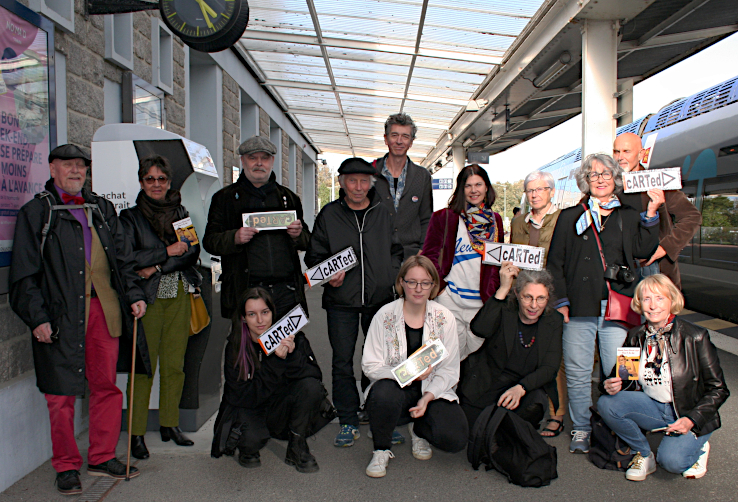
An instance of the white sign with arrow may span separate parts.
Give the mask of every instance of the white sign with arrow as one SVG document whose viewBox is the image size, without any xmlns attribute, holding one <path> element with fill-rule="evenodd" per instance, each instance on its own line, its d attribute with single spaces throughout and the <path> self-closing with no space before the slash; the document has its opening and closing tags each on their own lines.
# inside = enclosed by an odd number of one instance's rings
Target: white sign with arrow
<svg viewBox="0 0 738 502">
<path fill-rule="evenodd" d="M 682 188 L 681 177 L 681 168 L 676 167 L 671 168 L 623 172 L 622 176 L 624 189 L 625 193 L 645 192 L 651 189 L 672 190 L 677 190 Z"/>
<path fill-rule="evenodd" d="M 330 280 L 337 272 L 350 270 L 359 263 L 352 247 L 348 247 L 317 265 L 305 271 L 304 275 L 310 288 L 323 284 Z"/>
<path fill-rule="evenodd" d="M 513 244 L 486 242 L 483 263 L 500 266 L 504 262 L 512 262 L 512 264 L 522 269 L 541 270 L 543 267 L 545 252 L 545 248 Z"/>
<path fill-rule="evenodd" d="M 301 306 L 298 305 L 261 335 L 259 339 L 259 343 L 266 354 L 269 355 L 275 351 L 279 346 L 282 340 L 296 333 L 309 322 L 307 316 Z"/>
</svg>

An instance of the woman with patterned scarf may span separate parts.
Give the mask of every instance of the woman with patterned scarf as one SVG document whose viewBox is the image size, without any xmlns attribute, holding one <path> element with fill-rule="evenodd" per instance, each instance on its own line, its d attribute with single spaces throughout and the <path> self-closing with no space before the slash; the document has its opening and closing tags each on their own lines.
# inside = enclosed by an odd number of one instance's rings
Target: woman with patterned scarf
<svg viewBox="0 0 738 502">
<path fill-rule="evenodd" d="M 167 158 L 156 155 L 141 160 L 138 175 L 141 187 L 135 207 L 121 211 L 120 219 L 133 249 L 134 266 L 140 278 L 139 284 L 146 294 L 148 309 L 142 321 L 154 373 L 158 357 L 160 378 L 159 421 L 162 442 L 172 440 L 178 445 L 190 447 L 194 443 L 179 430 L 179 407 L 184 381 L 184 359 L 189 336 L 191 310 L 189 293 L 201 284 L 202 279 L 195 267 L 200 253 L 200 244 L 192 245 L 178 240 L 173 223 L 187 217 L 189 213 L 181 203 L 180 191 L 171 188 L 172 172 Z M 132 434 L 132 455 L 139 459 L 149 458 L 149 453 L 144 441 L 148 418 L 148 406 L 153 378 L 137 373 L 134 377 L 134 397 Z"/>
<path fill-rule="evenodd" d="M 645 316 L 647 323 L 629 330 L 624 346 L 641 348 L 637 381 L 621 380 L 614 371 L 602 386 L 605 393 L 598 401 L 598 409 L 604 421 L 636 453 L 626 472 L 626 478 L 633 481 L 642 481 L 656 470 L 656 463 L 666 470 L 694 480 L 705 475 L 710 448 L 709 437 L 721 426 L 718 410 L 729 395 L 716 350 L 706 329 L 679 319 L 676 315 L 684 306 L 683 295 L 664 274 L 657 274 L 646 278 L 637 286 L 631 308 Z M 656 457 L 641 429 L 648 431 L 663 431 L 664 435 Z"/>
<path fill-rule="evenodd" d="M 558 300 L 553 305 L 564 317 L 563 350 L 566 373 L 570 416 L 573 423 L 572 438 L 569 449 L 571 453 L 589 452 L 590 423 L 592 399 L 592 372 L 596 342 L 599 348 L 600 366 L 604 375 L 609 375 L 616 362 L 616 352 L 625 338 L 628 329 L 621 324 L 607 318 L 611 291 L 615 292 L 616 306 L 627 306 L 637 284 L 637 272 L 634 265 L 635 258 L 650 257 L 658 245 L 659 216 L 656 209 L 664 200 L 663 190 L 648 190 L 650 201 L 645 212 L 620 203 L 617 193 L 622 192 L 622 167 L 607 154 L 593 154 L 586 157 L 575 174 L 579 189 L 585 195 L 580 204 L 563 210 L 560 214 L 554 231 L 547 261 L 547 268 L 554 278 L 554 287 Z"/>
<path fill-rule="evenodd" d="M 450 310 L 455 315 L 459 340 L 459 350 L 461 361 L 480 348 L 484 340 L 471 334 L 470 323 L 484 303 L 495 293 L 500 284 L 499 267 L 482 263 L 485 241 L 504 242 L 504 232 L 501 217 L 491 209 L 496 197 L 494 189 L 485 170 L 475 163 L 462 169 L 457 177 L 455 190 L 449 201 L 448 207 L 434 213 L 431 218 L 421 254 L 427 256 L 434 264 L 441 278 L 441 291 L 435 300 Z"/>
</svg>

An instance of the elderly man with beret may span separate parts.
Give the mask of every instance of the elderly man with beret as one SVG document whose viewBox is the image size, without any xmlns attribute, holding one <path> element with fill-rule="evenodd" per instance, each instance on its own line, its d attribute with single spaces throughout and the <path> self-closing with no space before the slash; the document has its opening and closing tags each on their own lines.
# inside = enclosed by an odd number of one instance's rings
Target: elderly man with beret
<svg viewBox="0 0 738 502">
<path fill-rule="evenodd" d="M 394 283 L 403 258 L 403 248 L 392 229 L 392 216 L 373 187 L 375 180 L 373 166 L 361 158 L 349 158 L 342 163 L 338 170 L 341 189 L 338 199 L 324 206 L 317 217 L 305 262 L 308 267 L 312 267 L 350 246 L 357 256 L 359 265 L 350 270 L 337 272 L 324 287 L 322 305 L 327 313 L 328 334 L 333 353 L 332 363 L 333 397 L 341 427 L 333 445 L 340 447 L 350 447 L 359 436 L 359 397 L 353 365 L 354 354 L 360 323 L 365 336 L 375 313 L 384 305 L 394 299 Z"/>
<path fill-rule="evenodd" d="M 115 452 L 121 428 L 122 393 L 116 385 L 116 368 L 121 350 L 121 361 L 130 361 L 130 348 L 134 319 L 146 313 L 145 293 L 137 286 L 130 248 L 112 203 L 83 188 L 91 159 L 75 145 L 63 145 L 53 149 L 49 156 L 51 179 L 46 183 L 45 190 L 23 206 L 17 215 L 10 275 L 10 303 L 12 308 L 32 331 L 32 346 L 38 387 L 45 396 L 49 410 L 52 446 L 52 466 L 57 471 L 56 482 L 58 490 L 65 496 L 82 492 L 79 476 L 82 460 L 75 441 L 74 420 L 75 397 L 86 393 L 85 379 L 89 388 L 89 425 L 88 474 L 123 479 L 126 474 L 126 465 L 117 460 Z M 151 372 L 144 336 L 139 338 L 139 350 L 145 371 Z M 131 466 L 130 477 L 138 476 L 138 470 Z"/>
<path fill-rule="evenodd" d="M 279 319 L 300 302 L 307 312 L 302 272 L 298 252 L 307 249 L 311 234 L 303 222 L 303 210 L 299 197 L 287 188 L 278 184 L 272 170 L 277 150 L 274 144 L 264 137 L 254 136 L 240 145 L 238 151 L 243 169 L 237 181 L 217 192 L 212 198 L 205 234 L 202 241 L 205 251 L 221 257 L 223 272 L 222 276 L 221 315 L 225 318 L 232 318 L 241 294 L 250 287 L 261 286 L 268 290 L 274 299 L 276 309 L 274 321 Z M 297 219 L 284 230 L 257 229 L 243 224 L 243 215 L 252 213 L 286 211 L 295 210 Z"/>
</svg>

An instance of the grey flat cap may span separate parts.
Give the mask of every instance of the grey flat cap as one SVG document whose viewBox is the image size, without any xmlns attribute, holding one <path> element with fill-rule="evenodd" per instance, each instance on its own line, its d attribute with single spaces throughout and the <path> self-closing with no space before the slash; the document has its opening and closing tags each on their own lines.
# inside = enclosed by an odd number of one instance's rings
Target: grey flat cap
<svg viewBox="0 0 738 502">
<path fill-rule="evenodd" d="M 269 140 L 262 136 L 253 136 L 241 144 L 238 149 L 238 153 L 240 156 L 258 152 L 264 152 L 274 156 L 277 152 L 276 146 Z"/>
<path fill-rule="evenodd" d="M 50 164 L 55 159 L 67 160 L 80 158 L 84 161 L 86 166 L 91 166 L 91 159 L 84 151 L 75 145 L 71 144 L 65 144 L 57 147 L 50 152 L 48 159 Z"/>
</svg>

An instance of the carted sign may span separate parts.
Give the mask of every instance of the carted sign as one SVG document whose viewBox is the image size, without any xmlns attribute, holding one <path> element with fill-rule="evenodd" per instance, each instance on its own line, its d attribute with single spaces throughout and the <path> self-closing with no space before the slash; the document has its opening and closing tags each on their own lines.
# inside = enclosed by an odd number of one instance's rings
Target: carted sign
<svg viewBox="0 0 738 502">
<path fill-rule="evenodd" d="M 512 262 L 512 264 L 522 269 L 541 270 L 543 266 L 545 252 L 545 248 L 523 245 L 507 244 L 487 242 L 485 245 L 485 250 L 483 263 L 500 266 L 502 262 Z"/>
<path fill-rule="evenodd" d="M 312 268 L 306 270 L 304 274 L 308 284 L 311 288 L 322 284 L 330 280 L 332 276 L 341 271 L 345 271 L 349 270 L 357 265 L 358 261 L 352 247 L 348 247 Z"/>
<path fill-rule="evenodd" d="M 264 352 L 268 355 L 274 352 L 279 346 L 282 340 L 296 333 L 309 322 L 307 316 L 301 306 L 299 304 L 275 324 L 260 336 L 259 342 Z"/>
<path fill-rule="evenodd" d="M 623 172 L 622 176 L 625 193 L 644 192 L 651 189 L 672 190 L 677 190 L 682 188 L 681 177 L 681 168 L 671 168 Z"/>
</svg>

